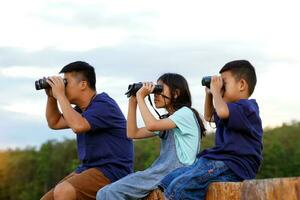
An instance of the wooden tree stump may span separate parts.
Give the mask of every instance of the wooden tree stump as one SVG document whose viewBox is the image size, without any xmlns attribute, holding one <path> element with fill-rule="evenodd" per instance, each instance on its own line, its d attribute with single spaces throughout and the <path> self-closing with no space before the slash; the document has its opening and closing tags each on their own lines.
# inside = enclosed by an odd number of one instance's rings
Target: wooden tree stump
<svg viewBox="0 0 300 200">
<path fill-rule="evenodd" d="M 224 182 L 212 183 L 209 187 L 208 191 L 206 195 L 206 200 L 300 200 L 300 177 L 296 177 L 294 178 L 281 178 L 265 179 L 251 180 L 240 182 Z M 144 200 L 164 200 L 163 194 L 158 189 L 151 192 Z"/>
<path fill-rule="evenodd" d="M 277 178 L 271 179 L 251 180 L 242 182 L 234 183 L 225 182 L 223 183 L 214 183 L 210 185 L 206 196 L 206 200 L 300 200 L 300 177 L 293 178 Z"/>
</svg>

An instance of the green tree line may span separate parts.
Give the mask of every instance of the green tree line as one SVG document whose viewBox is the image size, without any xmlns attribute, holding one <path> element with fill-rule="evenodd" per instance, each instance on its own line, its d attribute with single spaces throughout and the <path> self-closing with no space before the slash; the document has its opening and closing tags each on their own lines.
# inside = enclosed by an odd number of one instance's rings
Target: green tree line
<svg viewBox="0 0 300 200">
<path fill-rule="evenodd" d="M 31 147 L 31 148 L 0 151 L 0 200 L 34 200 L 38 199 L 58 182 L 63 177 L 75 169 L 78 164 L 76 146 L 76 140 L 65 139 L 63 142 L 52 140 L 45 143 L 38 149 Z M 300 176 L 300 122 L 294 122 L 289 125 L 285 124 L 280 127 L 269 129 L 265 129 L 263 138 L 264 146 L 263 156 L 264 158 L 263 164 L 257 177 L 259 179 L 277 177 L 287 177 Z M 135 141 L 135 171 L 142 170 L 151 165 L 151 164 L 159 154 L 160 142 L 158 138 L 152 138 L 143 140 Z M 209 134 L 202 140 L 201 149 L 212 147 L 214 144 L 214 134 Z"/>
</svg>

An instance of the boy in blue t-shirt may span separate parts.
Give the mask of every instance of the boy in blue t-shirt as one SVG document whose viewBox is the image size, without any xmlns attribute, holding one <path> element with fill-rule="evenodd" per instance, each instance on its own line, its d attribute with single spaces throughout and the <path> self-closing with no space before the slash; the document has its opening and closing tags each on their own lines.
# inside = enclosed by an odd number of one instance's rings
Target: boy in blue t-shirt
<svg viewBox="0 0 300 200">
<path fill-rule="evenodd" d="M 215 76 L 211 77 L 210 89 L 206 87 L 205 108 L 204 106 L 205 120 L 216 123 L 215 147 L 200 152 L 198 156 L 199 160 L 189 167 L 183 167 L 175 170 L 169 174 L 161 181 L 160 186 L 164 191 L 164 195 L 170 200 L 177 199 L 205 199 L 206 192 L 210 183 L 214 182 L 235 181 L 241 181 L 247 179 L 254 179 L 261 164 L 262 158 L 262 148 L 263 150 L 262 137 L 263 131 L 257 103 L 254 99 L 248 99 L 253 92 L 256 84 L 256 75 L 255 70 L 251 63 L 245 60 L 238 60 L 227 63 L 220 71 L 221 76 Z"/>
<path fill-rule="evenodd" d="M 126 131 L 126 120 L 121 110 L 116 102 L 109 95 L 104 92 L 97 94 L 96 87 L 96 76 L 94 67 L 87 63 L 82 61 L 77 61 L 64 66 L 60 72 L 64 74 L 64 78 L 57 76 L 52 76 L 47 78 L 47 82 L 50 87 L 45 89 L 47 96 L 46 113 L 46 117 L 49 127 L 55 130 L 69 128 L 76 134 L 78 157 L 81 163 L 76 170 L 65 177 L 52 189 L 43 196 L 40 200 L 77 199 L 95 199 L 97 191 L 104 186 L 116 181 L 133 172 L 133 145 L 132 140 L 127 138 Z M 74 109 L 72 105 L 75 105 Z"/>
</svg>

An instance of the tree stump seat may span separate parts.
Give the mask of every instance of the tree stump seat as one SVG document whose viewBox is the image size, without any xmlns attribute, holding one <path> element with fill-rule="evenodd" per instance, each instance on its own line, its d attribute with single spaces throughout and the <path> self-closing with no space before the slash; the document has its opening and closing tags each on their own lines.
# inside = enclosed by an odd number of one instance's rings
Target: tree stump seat
<svg viewBox="0 0 300 200">
<path fill-rule="evenodd" d="M 295 177 L 291 178 L 280 178 L 264 179 L 248 180 L 241 182 L 218 182 L 210 184 L 209 188 L 206 195 L 206 200 L 300 200 L 300 177 Z M 143 200 L 163 200 L 164 198 L 162 193 L 158 190 L 154 190 Z"/>
</svg>

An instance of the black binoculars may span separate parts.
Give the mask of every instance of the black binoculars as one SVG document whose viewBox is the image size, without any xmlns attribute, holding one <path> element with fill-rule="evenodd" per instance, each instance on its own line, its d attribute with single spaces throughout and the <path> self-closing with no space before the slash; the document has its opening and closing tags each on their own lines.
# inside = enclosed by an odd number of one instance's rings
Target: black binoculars
<svg viewBox="0 0 300 200">
<path fill-rule="evenodd" d="M 206 87 L 210 88 L 211 78 L 211 76 L 206 76 L 202 78 L 202 86 L 206 86 Z"/>
<path fill-rule="evenodd" d="M 143 83 L 139 82 L 139 83 L 130 84 L 128 87 L 128 89 L 126 93 L 124 94 L 127 95 L 127 97 L 134 96 L 135 96 L 137 91 L 143 86 Z M 163 91 L 163 85 L 155 85 L 154 89 L 152 93 L 159 94 Z"/>
<path fill-rule="evenodd" d="M 45 78 L 40 79 L 36 81 L 35 82 L 35 86 L 36 90 L 38 90 L 50 88 L 50 86 L 47 82 L 47 78 L 43 77 Z M 67 84 L 67 80 L 66 79 L 63 79 L 64 81 L 65 86 Z"/>
</svg>

